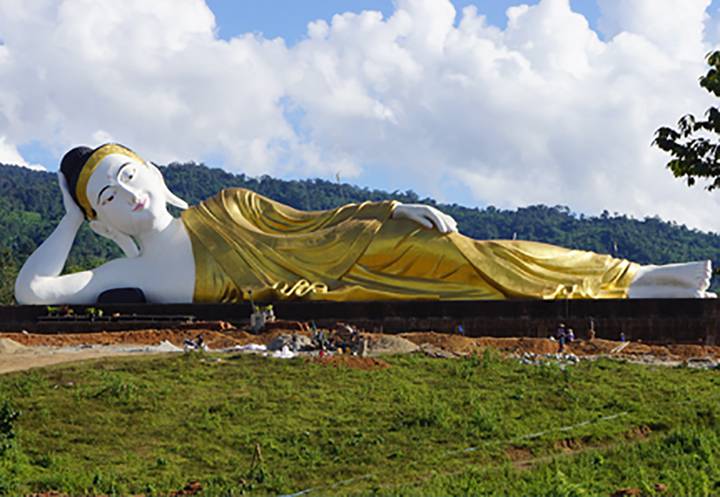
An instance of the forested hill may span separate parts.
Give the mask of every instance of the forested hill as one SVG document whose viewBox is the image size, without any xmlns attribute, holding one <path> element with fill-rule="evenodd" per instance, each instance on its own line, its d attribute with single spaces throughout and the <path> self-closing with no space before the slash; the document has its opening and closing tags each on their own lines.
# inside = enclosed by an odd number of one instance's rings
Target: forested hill
<svg viewBox="0 0 720 497">
<path fill-rule="evenodd" d="M 541 241 L 563 246 L 611 254 L 638 262 L 658 264 L 711 258 L 720 268 L 720 235 L 702 232 L 655 218 L 638 219 L 604 213 L 601 217 L 576 216 L 566 207 L 537 205 L 510 211 L 489 207 L 482 209 L 435 203 L 432 199 L 421 199 L 412 191 L 391 193 L 321 180 L 299 180 L 287 181 L 265 176 L 258 178 L 232 174 L 200 164 L 173 164 L 162 168 L 168 187 L 192 205 L 226 187 L 245 187 L 299 209 L 313 210 L 330 208 L 350 202 L 393 199 L 403 202 L 420 202 L 434 205 L 456 218 L 462 233 L 478 239 L 517 239 Z M 60 191 L 57 186 L 55 173 L 42 172 L 0 164 L 0 302 L 11 302 L 13 282 L 18 269 L 27 256 L 51 233 L 63 213 Z M 113 245 L 92 233 L 84 225 L 69 259 L 69 270 L 94 266 L 119 253 Z"/>
</svg>

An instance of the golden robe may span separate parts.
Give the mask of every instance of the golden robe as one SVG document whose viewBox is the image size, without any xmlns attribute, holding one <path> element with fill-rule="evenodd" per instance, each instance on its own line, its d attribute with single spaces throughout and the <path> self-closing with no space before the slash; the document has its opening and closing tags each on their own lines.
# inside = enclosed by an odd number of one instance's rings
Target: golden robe
<svg viewBox="0 0 720 497">
<path fill-rule="evenodd" d="M 196 269 L 194 302 L 239 302 L 252 296 L 258 300 L 297 298 L 316 300 L 351 301 L 414 299 L 469 300 L 494 299 L 624 298 L 639 265 L 628 261 L 586 251 L 572 250 L 541 243 L 524 241 L 474 240 L 458 233 L 442 234 L 405 219 L 390 219 L 395 201 L 350 204 L 327 211 L 300 211 L 245 189 L 228 189 L 182 212 L 182 219 L 190 237 Z"/>
</svg>

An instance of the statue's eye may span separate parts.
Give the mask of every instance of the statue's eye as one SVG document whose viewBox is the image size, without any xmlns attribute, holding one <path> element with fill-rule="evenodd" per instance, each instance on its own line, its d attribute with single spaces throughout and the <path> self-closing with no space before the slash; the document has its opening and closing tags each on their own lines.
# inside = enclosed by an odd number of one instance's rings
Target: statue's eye
<svg viewBox="0 0 720 497">
<path fill-rule="evenodd" d="M 127 167 L 122 171 L 121 176 L 122 181 L 123 181 L 127 182 L 132 180 L 135 176 L 135 169 L 131 167 Z"/>
<path fill-rule="evenodd" d="M 114 194 L 111 195 L 107 197 L 102 201 L 102 205 L 105 205 L 111 202 L 114 198 Z"/>
</svg>

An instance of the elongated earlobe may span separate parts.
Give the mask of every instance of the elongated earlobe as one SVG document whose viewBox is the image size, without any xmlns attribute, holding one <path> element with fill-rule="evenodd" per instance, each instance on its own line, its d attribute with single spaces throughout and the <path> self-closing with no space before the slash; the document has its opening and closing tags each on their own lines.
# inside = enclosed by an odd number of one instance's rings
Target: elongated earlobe
<svg viewBox="0 0 720 497">
<path fill-rule="evenodd" d="M 190 206 L 185 201 L 170 191 L 166 184 L 163 176 L 158 167 L 154 163 L 148 162 L 148 165 L 158 177 L 162 184 L 165 191 L 165 196 L 167 203 L 174 206 L 184 210 Z"/>
<path fill-rule="evenodd" d="M 165 185 L 165 191 L 166 199 L 168 203 L 183 210 L 188 209 L 188 203 L 183 200 L 177 196 L 173 193 Z"/>
</svg>

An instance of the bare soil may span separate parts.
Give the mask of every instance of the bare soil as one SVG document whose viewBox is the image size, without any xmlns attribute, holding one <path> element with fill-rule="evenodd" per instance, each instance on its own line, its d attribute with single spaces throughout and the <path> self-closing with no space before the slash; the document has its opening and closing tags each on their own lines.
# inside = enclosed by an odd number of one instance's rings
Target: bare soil
<svg viewBox="0 0 720 497">
<path fill-rule="evenodd" d="M 431 332 L 410 332 L 399 335 L 419 345 L 429 343 L 436 347 L 461 355 L 474 354 L 481 352 L 486 348 L 491 348 L 507 353 L 515 354 L 532 353 L 540 355 L 557 353 L 559 349 L 558 342 L 549 339 L 521 337 L 517 338 L 498 338 L 488 337 L 472 338 L 459 335 L 453 335 Z M 613 352 L 624 343 L 622 342 L 600 339 L 591 340 L 577 340 L 566 345 L 564 351 L 579 356 L 616 355 L 620 357 L 652 356 L 660 359 L 673 360 L 686 360 L 692 358 L 720 358 L 720 346 L 712 346 L 688 344 L 671 344 L 665 345 L 645 344 L 637 342 L 629 342 L 620 352 Z"/>
<path fill-rule="evenodd" d="M 257 335 L 233 327 L 227 323 L 218 321 L 185 325 L 180 328 L 84 333 L 40 334 L 21 332 L 0 332 L 0 374 L 8 372 L 46 366 L 59 363 L 128 354 L 109 347 L 105 350 L 96 348 L 77 351 L 62 351 L 62 347 L 77 347 L 85 345 L 157 345 L 165 340 L 181 348 L 184 339 L 194 339 L 201 334 L 210 349 L 220 349 L 253 343 L 267 345 L 279 335 L 295 333 L 310 336 L 309 328 L 301 323 L 275 323 L 272 329 Z M 508 354 L 531 353 L 541 355 L 559 352 L 558 342 L 543 338 L 498 338 L 488 337 L 472 338 L 454 334 L 416 331 L 398 334 L 395 338 L 388 335 L 362 333 L 373 343 L 403 339 L 436 357 L 461 356 L 477 354 L 489 348 Z M 720 359 L 720 346 L 671 344 L 665 345 L 654 345 L 635 342 L 625 343 L 601 339 L 588 340 L 578 340 L 566 345 L 565 352 L 572 353 L 580 357 L 595 356 L 613 356 L 629 358 L 648 357 L 662 361 L 682 361 L 694 358 Z M 365 369 L 387 367 L 387 363 L 375 359 L 346 356 L 329 356 L 320 360 L 320 364 Z"/>
<path fill-rule="evenodd" d="M 181 347 L 185 339 L 193 339 L 202 334 L 206 343 L 211 348 L 224 348 L 253 342 L 257 343 L 257 336 L 238 330 L 215 331 L 204 329 L 150 329 L 143 330 L 90 333 L 38 334 L 28 333 L 0 333 L 0 339 L 7 338 L 26 346 L 35 347 L 39 346 L 54 347 L 62 347 L 84 345 L 154 345 L 166 341 Z"/>
</svg>

